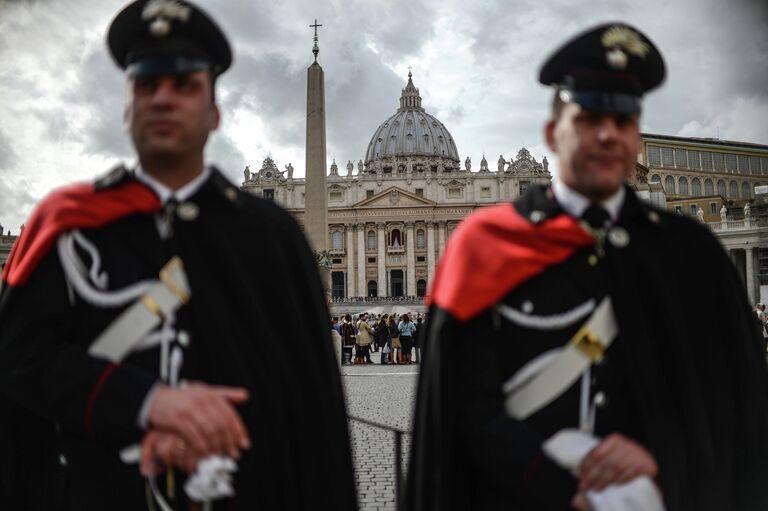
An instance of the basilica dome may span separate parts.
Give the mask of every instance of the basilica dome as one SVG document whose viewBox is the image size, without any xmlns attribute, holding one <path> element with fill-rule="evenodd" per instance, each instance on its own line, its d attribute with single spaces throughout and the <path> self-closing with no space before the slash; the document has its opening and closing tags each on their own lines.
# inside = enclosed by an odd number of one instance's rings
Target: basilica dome
<svg viewBox="0 0 768 511">
<path fill-rule="evenodd" d="M 411 73 L 409 72 L 407 85 L 402 91 L 400 102 L 400 107 L 395 114 L 383 122 L 374 133 L 367 148 L 365 160 L 366 165 L 375 161 L 406 157 L 436 157 L 458 163 L 459 157 L 455 142 L 446 127 L 436 118 L 425 111 L 422 107 L 418 88 L 414 86 Z"/>
</svg>

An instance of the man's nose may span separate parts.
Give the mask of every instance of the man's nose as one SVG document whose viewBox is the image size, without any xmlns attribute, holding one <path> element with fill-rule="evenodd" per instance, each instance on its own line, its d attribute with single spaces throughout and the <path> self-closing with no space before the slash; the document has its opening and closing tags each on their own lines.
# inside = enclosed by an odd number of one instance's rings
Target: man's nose
<svg viewBox="0 0 768 511">
<path fill-rule="evenodd" d="M 615 139 L 618 133 L 618 126 L 615 118 L 611 116 L 604 116 L 601 121 L 598 127 L 598 139 L 601 141 L 609 141 Z"/>
<path fill-rule="evenodd" d="M 153 106 L 162 106 L 167 105 L 172 102 L 175 96 L 175 92 L 174 81 L 172 77 L 166 77 L 158 78 L 157 84 L 152 96 L 152 102 Z"/>
</svg>

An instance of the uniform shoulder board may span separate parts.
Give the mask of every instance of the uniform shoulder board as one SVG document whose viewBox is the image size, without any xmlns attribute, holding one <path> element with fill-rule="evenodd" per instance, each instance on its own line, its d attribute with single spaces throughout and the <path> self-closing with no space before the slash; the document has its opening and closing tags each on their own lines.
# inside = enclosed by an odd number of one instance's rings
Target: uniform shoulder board
<svg viewBox="0 0 768 511">
<path fill-rule="evenodd" d="M 131 177 L 131 173 L 122 165 L 117 165 L 104 174 L 96 178 L 93 185 L 96 191 L 114 187 L 124 182 Z"/>
</svg>

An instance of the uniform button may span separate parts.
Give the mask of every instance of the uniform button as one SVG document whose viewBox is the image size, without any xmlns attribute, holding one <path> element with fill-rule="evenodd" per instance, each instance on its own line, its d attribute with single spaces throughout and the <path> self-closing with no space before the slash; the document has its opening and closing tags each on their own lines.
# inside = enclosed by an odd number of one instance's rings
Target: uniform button
<svg viewBox="0 0 768 511">
<path fill-rule="evenodd" d="M 181 330 L 183 331 L 179 331 L 177 336 L 177 340 L 182 347 L 186 347 L 188 346 L 190 341 L 188 332 Z"/>
<path fill-rule="evenodd" d="M 591 266 L 595 266 L 597 265 L 599 260 L 597 256 L 594 254 L 590 254 L 588 257 L 588 264 Z"/>
<path fill-rule="evenodd" d="M 191 202 L 184 202 L 178 206 L 177 211 L 178 216 L 183 220 L 188 221 L 194 220 L 198 217 L 199 213 L 199 209 L 197 205 Z"/>
<path fill-rule="evenodd" d="M 659 223 L 660 219 L 659 214 L 655 211 L 649 211 L 648 214 L 648 219 L 653 223 Z"/>
<path fill-rule="evenodd" d="M 544 218 L 544 213 L 540 211 L 536 210 L 535 210 L 530 213 L 529 219 L 530 218 L 531 223 L 537 224 L 541 222 Z"/>
<path fill-rule="evenodd" d="M 521 305 L 521 310 L 526 314 L 530 314 L 532 313 L 534 309 L 534 305 L 533 304 L 530 300 L 525 300 Z"/>
<path fill-rule="evenodd" d="M 59 454 L 59 462 L 60 466 L 65 467 L 68 465 L 67 460 L 64 454 Z"/>
<path fill-rule="evenodd" d="M 614 246 L 618 248 L 623 248 L 627 246 L 630 242 L 630 237 L 628 232 L 623 228 L 618 226 L 609 230 L 608 235 L 608 239 L 610 243 Z"/>
<path fill-rule="evenodd" d="M 608 401 L 607 397 L 604 392 L 603 393 L 602 391 L 595 394 L 593 402 L 597 408 L 603 408 L 607 406 L 608 405 Z"/>
<path fill-rule="evenodd" d="M 237 196 L 237 191 L 233 188 L 229 187 L 231 188 L 228 188 L 224 191 L 225 195 L 229 200 L 233 202 L 236 200 Z"/>
</svg>

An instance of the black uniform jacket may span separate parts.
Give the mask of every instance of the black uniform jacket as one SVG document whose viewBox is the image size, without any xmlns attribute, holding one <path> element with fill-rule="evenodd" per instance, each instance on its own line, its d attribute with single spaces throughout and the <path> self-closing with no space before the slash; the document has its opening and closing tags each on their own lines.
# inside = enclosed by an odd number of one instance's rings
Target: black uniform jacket
<svg viewBox="0 0 768 511">
<path fill-rule="evenodd" d="M 119 290 L 146 279 L 156 279 L 160 268 L 176 254 L 183 260 L 191 290 L 191 301 L 177 310 L 172 347 L 183 347 L 182 379 L 248 388 L 251 400 L 238 408 L 254 444 L 239 461 L 235 481 L 236 500 L 224 504 L 226 509 L 315 509 L 318 497 L 335 509 L 355 509 L 356 503 L 348 433 L 340 379 L 329 335 L 328 312 L 313 256 L 295 220 L 277 205 L 237 190 L 214 168 L 210 177 L 188 201 L 185 214 L 172 215 L 172 236 L 162 240 L 153 214 L 132 214 L 101 228 L 80 231 L 100 255 L 100 270 L 108 275 L 107 291 Z M 125 309 L 94 305 L 68 286 L 56 246 L 52 247 L 25 284 L 4 290 L 0 304 L 0 386 L 3 412 L 0 418 L 1 502 L 13 509 L 55 509 L 48 500 L 56 483 L 66 485 L 64 508 L 75 510 L 146 510 L 145 485 L 136 465 L 125 465 L 118 456 L 119 450 L 143 438 L 136 419 L 147 392 L 159 379 L 160 347 L 137 350 L 116 366 L 86 354 L 89 344 Z M 133 179 L 131 173 L 120 169 L 102 182 L 110 188 Z M 60 453 L 67 463 L 62 476 L 53 481 Z M 80 246 L 80 256 L 93 264 L 93 256 Z M 184 509 L 184 501 L 176 501 L 173 508 Z"/>
<path fill-rule="evenodd" d="M 601 437 L 616 431 L 643 444 L 659 463 L 658 483 L 668 510 L 767 510 L 768 410 L 765 359 L 742 284 L 724 250 L 706 228 L 686 218 L 652 209 L 629 188 L 616 225 L 627 232 L 626 242 L 606 240 L 602 258 L 596 245 L 576 249 L 570 257 L 502 293 L 503 299 L 462 321 L 438 305 L 430 306 L 423 367 L 420 375 L 411 458 L 405 504 L 410 511 L 468 509 L 568 510 L 576 489 L 576 479 L 542 454 L 541 443 L 561 429 L 579 427 L 579 381 L 557 399 L 522 422 L 509 418 L 503 408 L 502 385 L 530 360 L 552 348 L 564 346 L 587 318 L 583 315 L 567 321 L 567 312 L 611 294 L 620 332 L 600 363 L 592 368 L 591 393 L 602 392 L 607 399 L 596 411 L 595 434 Z M 517 214 L 544 224 L 564 214 L 547 188 L 534 187 L 507 209 L 510 215 Z M 456 249 L 494 251 L 494 246 L 452 248 Z M 500 313 L 499 303 L 514 309 L 513 315 Z"/>
</svg>

